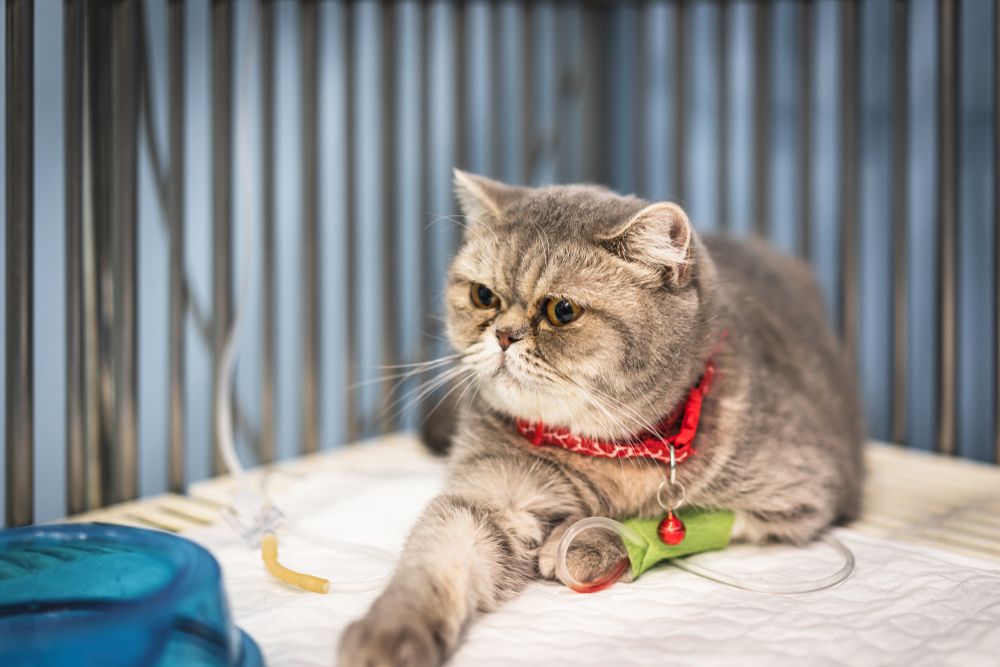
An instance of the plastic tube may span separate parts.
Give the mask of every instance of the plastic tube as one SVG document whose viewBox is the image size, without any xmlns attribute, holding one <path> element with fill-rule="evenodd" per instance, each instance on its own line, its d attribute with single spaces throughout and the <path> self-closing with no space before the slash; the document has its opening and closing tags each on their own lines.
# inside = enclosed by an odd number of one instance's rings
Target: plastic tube
<svg viewBox="0 0 1000 667">
<path fill-rule="evenodd" d="M 278 561 L 278 548 L 277 539 L 274 534 L 266 534 L 261 541 L 261 548 L 262 558 L 268 571 L 272 576 L 293 586 L 312 592 L 327 594 L 330 588 L 330 582 L 326 579 L 294 571 L 281 565 Z"/>
</svg>

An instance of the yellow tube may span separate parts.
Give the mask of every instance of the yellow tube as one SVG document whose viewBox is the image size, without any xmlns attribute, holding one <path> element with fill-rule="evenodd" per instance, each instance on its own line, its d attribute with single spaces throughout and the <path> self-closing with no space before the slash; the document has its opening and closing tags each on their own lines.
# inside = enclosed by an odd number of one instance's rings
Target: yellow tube
<svg viewBox="0 0 1000 667">
<path fill-rule="evenodd" d="M 276 578 L 293 586 L 312 592 L 324 594 L 329 593 L 329 580 L 291 570 L 278 563 L 278 549 L 276 535 L 268 534 L 263 537 L 261 544 L 261 551 L 263 560 L 268 571 Z"/>
</svg>

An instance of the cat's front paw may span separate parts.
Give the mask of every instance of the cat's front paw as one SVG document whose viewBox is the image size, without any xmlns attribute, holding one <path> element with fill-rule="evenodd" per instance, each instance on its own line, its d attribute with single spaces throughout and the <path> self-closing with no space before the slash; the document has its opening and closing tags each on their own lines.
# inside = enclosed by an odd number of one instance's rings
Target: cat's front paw
<svg viewBox="0 0 1000 667">
<path fill-rule="evenodd" d="M 628 556 L 620 537 L 607 531 L 590 529 L 578 534 L 574 539 L 567 552 L 566 561 L 567 570 L 577 581 L 587 583 L 603 581 L 620 573 L 615 579 L 619 581 L 629 581 L 632 577 L 628 562 Z M 541 576 L 548 579 L 557 579 L 555 570 L 559 544 L 565 532 L 574 521 L 570 521 L 557 527 L 543 544 L 538 553 L 538 565 Z"/>
<path fill-rule="evenodd" d="M 458 632 L 449 627 L 448 623 L 433 614 L 422 613 L 404 607 L 377 603 L 364 617 L 348 626 L 340 639 L 338 667 L 436 667 L 445 661 L 457 640 Z"/>
</svg>

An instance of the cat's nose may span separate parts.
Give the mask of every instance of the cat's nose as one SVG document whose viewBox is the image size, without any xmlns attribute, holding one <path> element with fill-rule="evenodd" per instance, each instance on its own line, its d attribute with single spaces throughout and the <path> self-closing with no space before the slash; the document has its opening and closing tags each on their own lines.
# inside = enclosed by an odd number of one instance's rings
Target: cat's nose
<svg viewBox="0 0 1000 667">
<path fill-rule="evenodd" d="M 499 344 L 502 350 L 505 351 L 514 343 L 522 339 L 524 335 L 523 330 L 517 330 L 510 328 L 500 328 L 495 331 Z"/>
</svg>

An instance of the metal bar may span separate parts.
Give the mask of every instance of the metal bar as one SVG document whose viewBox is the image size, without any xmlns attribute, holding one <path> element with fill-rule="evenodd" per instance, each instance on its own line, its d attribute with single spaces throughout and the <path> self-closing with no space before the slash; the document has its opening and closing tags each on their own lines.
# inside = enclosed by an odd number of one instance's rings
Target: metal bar
<svg viewBox="0 0 1000 667">
<path fill-rule="evenodd" d="M 212 147 L 213 295 L 213 369 L 218 368 L 232 318 L 232 173 L 232 94 L 233 90 L 232 41 L 233 11 L 230 0 L 214 0 L 211 12 L 212 46 Z M 213 371 L 212 392 L 213 405 L 211 431 L 213 470 L 217 474 L 223 471 L 224 466 L 220 454 L 216 425 L 218 416 L 215 404 L 219 379 Z"/>
<path fill-rule="evenodd" d="M 395 93 L 396 89 L 395 54 L 395 11 L 393 3 L 384 3 L 381 12 L 381 62 L 382 154 L 381 158 L 382 176 L 382 259 L 384 274 L 383 296 L 380 300 L 382 329 L 381 346 L 382 365 L 396 364 L 400 343 L 399 339 L 401 323 L 399 316 L 400 309 L 397 300 L 399 295 L 397 250 L 398 238 L 396 215 L 397 203 L 397 182 L 395 153 L 396 111 Z M 380 426 L 384 432 L 397 430 L 401 410 L 382 410 L 383 422 Z M 392 383 L 386 382 L 381 384 L 382 394 L 382 405 L 389 406 L 392 396 Z M 459 60 L 464 61 L 463 55 L 459 52 Z"/>
<path fill-rule="evenodd" d="M 6 299 L 5 303 L 6 407 L 5 430 L 6 452 L 6 525 L 11 526 L 30 524 L 33 519 L 33 213 L 33 74 L 33 6 L 31 0 L 6 0 L 6 125 L 5 129 L 6 209 Z"/>
<path fill-rule="evenodd" d="M 730 227 L 729 212 L 729 155 L 730 151 L 729 120 L 729 40 L 729 22 L 728 1 L 719 0 L 719 20 L 718 87 L 718 96 L 719 104 L 717 117 L 718 149 L 718 190 L 719 212 L 718 224 L 720 229 L 725 231 Z"/>
<path fill-rule="evenodd" d="M 74 0 L 65 0 L 63 17 L 64 35 L 64 146 L 65 229 L 66 367 L 66 511 L 69 516 L 87 510 L 85 461 L 86 453 L 83 324 L 83 242 L 83 117 L 84 47 L 84 5 Z"/>
<path fill-rule="evenodd" d="M 909 89 L 908 82 L 909 27 L 908 6 L 907 0 L 896 0 L 894 4 L 893 35 L 893 116 L 892 217 L 893 240 L 892 251 L 893 295 L 892 440 L 902 444 L 907 438 L 907 243 L 908 213 L 907 190 L 909 117 L 908 108 Z"/>
<path fill-rule="evenodd" d="M 956 241 L 958 214 L 957 172 L 959 167 L 958 158 L 958 73 L 959 41 L 958 3 L 951 0 L 938 0 L 938 58 L 940 73 L 938 108 L 938 136 L 939 156 L 938 179 L 938 243 L 940 276 L 938 286 L 939 332 L 938 369 L 939 373 L 938 446 L 942 453 L 954 454 L 956 449 L 956 416 L 955 412 L 956 388 Z"/>
<path fill-rule="evenodd" d="M 111 489 L 115 503 L 132 499 L 138 495 L 137 413 L 138 319 L 137 305 L 138 267 L 137 237 L 138 221 L 138 148 L 140 84 L 138 62 L 138 0 L 124 0 L 113 7 L 112 99 L 115 115 L 112 127 L 112 222 L 114 238 L 114 279 L 113 354 L 112 365 L 116 390 L 114 415 Z"/>
<path fill-rule="evenodd" d="M 842 208 L 840 235 L 840 301 L 839 308 L 841 333 L 847 355 L 854 369 L 856 361 L 857 327 L 857 269 L 858 181 L 858 124 L 860 115 L 858 92 L 860 77 L 858 6 L 853 2 L 846 2 L 841 5 L 841 46 L 840 53 L 842 61 L 840 128 L 841 157 L 840 164 L 840 197 Z"/>
<path fill-rule="evenodd" d="M 302 225 L 301 248 L 302 275 L 301 304 L 302 347 L 301 354 L 302 392 L 301 434 L 303 451 L 309 454 L 318 450 L 320 333 L 319 265 L 318 170 L 318 51 L 319 27 L 318 7 L 315 0 L 307 0 L 300 5 L 300 70 L 301 74 L 300 131 L 302 170 L 301 186 L 302 206 Z"/>
<path fill-rule="evenodd" d="M 523 55 L 521 63 L 522 67 L 522 125 L 524 141 L 522 179 L 525 184 L 535 185 L 536 169 L 542 150 L 542 141 L 535 118 L 535 80 L 536 70 L 534 41 L 536 7 L 530 3 L 524 3 L 522 13 L 522 46 Z"/>
<path fill-rule="evenodd" d="M 117 387 L 114 372 L 114 351 L 115 275 L 114 254 L 112 173 L 114 101 L 109 73 L 112 67 L 112 5 L 108 3 L 88 3 L 85 8 L 86 42 L 84 118 L 85 126 L 84 155 L 84 319 L 86 423 L 86 447 L 89 451 L 86 486 L 89 507 L 97 507 L 114 501 L 112 483 L 116 463 L 113 426 L 115 419 Z"/>
<path fill-rule="evenodd" d="M 763 238 L 767 238 L 770 230 L 770 139 L 772 103 L 771 64 L 771 27 L 770 4 L 762 0 L 758 0 L 754 6 L 754 168 L 754 221 L 757 234 Z"/>
<path fill-rule="evenodd" d="M 581 68 L 581 95 L 583 99 L 583 143 L 582 152 L 585 165 L 583 172 L 584 180 L 606 183 L 610 181 L 609 165 L 608 124 L 607 84 L 609 68 L 607 28 L 611 12 L 605 5 L 594 3 L 584 3 L 584 64 Z"/>
<path fill-rule="evenodd" d="M 646 7 L 641 5 L 635 9 L 637 16 L 636 22 L 637 30 L 634 36 L 634 47 L 636 54 L 633 76 L 636 82 L 635 89 L 636 98 L 633 105 L 631 123 L 634 149 L 633 154 L 633 182 L 630 189 L 634 192 L 640 192 L 641 196 L 649 198 L 652 185 L 649 181 L 648 161 L 650 150 L 645 120 L 650 97 L 647 83 L 648 71 L 650 67 L 648 51 L 649 47 L 645 28 L 646 14 Z"/>
<path fill-rule="evenodd" d="M 276 349 L 275 332 L 276 324 L 275 193 L 275 105 L 274 101 L 276 65 L 275 56 L 275 6 L 272 0 L 260 0 L 261 75 L 260 96 L 261 118 L 261 198 L 262 305 L 261 458 L 263 463 L 274 462 L 276 453 L 275 442 L 275 369 Z"/>
<path fill-rule="evenodd" d="M 168 487 L 172 492 L 182 493 L 185 486 L 185 458 L 184 441 L 185 419 L 184 407 L 185 385 L 185 320 L 187 297 L 184 281 L 184 233 L 185 125 L 184 120 L 185 98 L 184 70 L 185 64 L 184 0 L 170 0 L 168 7 L 168 48 L 169 76 L 168 119 L 169 168 L 167 190 L 167 208 L 170 221 L 169 306 L 169 362 Z"/>
<path fill-rule="evenodd" d="M 687 191 L 686 172 L 686 118 L 688 51 L 686 43 L 686 21 L 685 0 L 678 0 L 677 4 L 674 37 L 676 65 L 675 79 L 676 83 L 675 98 L 675 163 L 674 167 L 675 189 L 674 198 L 683 204 L 687 204 L 686 195 Z"/>
<path fill-rule="evenodd" d="M 993 124 L 994 154 L 993 168 L 994 182 L 994 242 L 995 246 L 994 259 L 994 334 L 995 338 L 994 363 L 995 371 L 994 394 L 995 401 L 994 418 L 994 460 L 1000 465 L 1000 8 L 994 6 L 993 56 L 994 60 L 994 89 L 993 102 L 994 120 Z"/>
<path fill-rule="evenodd" d="M 798 147 L 799 181 L 800 190 L 798 204 L 799 230 L 799 256 L 808 260 L 811 252 L 812 234 L 811 206 L 812 202 L 812 103 L 814 11 L 812 2 L 803 2 L 799 4 L 800 10 L 799 112 L 800 126 Z"/>
<path fill-rule="evenodd" d="M 357 197 L 355 191 L 356 140 L 355 135 L 356 122 L 353 102 L 357 85 L 354 69 L 354 3 L 347 3 L 344 13 L 345 29 L 342 50 L 347 92 L 345 140 L 346 148 L 346 170 L 347 180 L 345 184 L 347 219 L 345 223 L 346 286 L 347 292 L 345 320 L 345 356 L 345 419 L 347 426 L 347 440 L 354 443 L 359 437 L 361 423 L 357 399 L 358 329 L 357 325 L 361 294 L 358 283 L 357 240 Z M 425 275 L 428 268 L 425 264 Z"/>
</svg>

